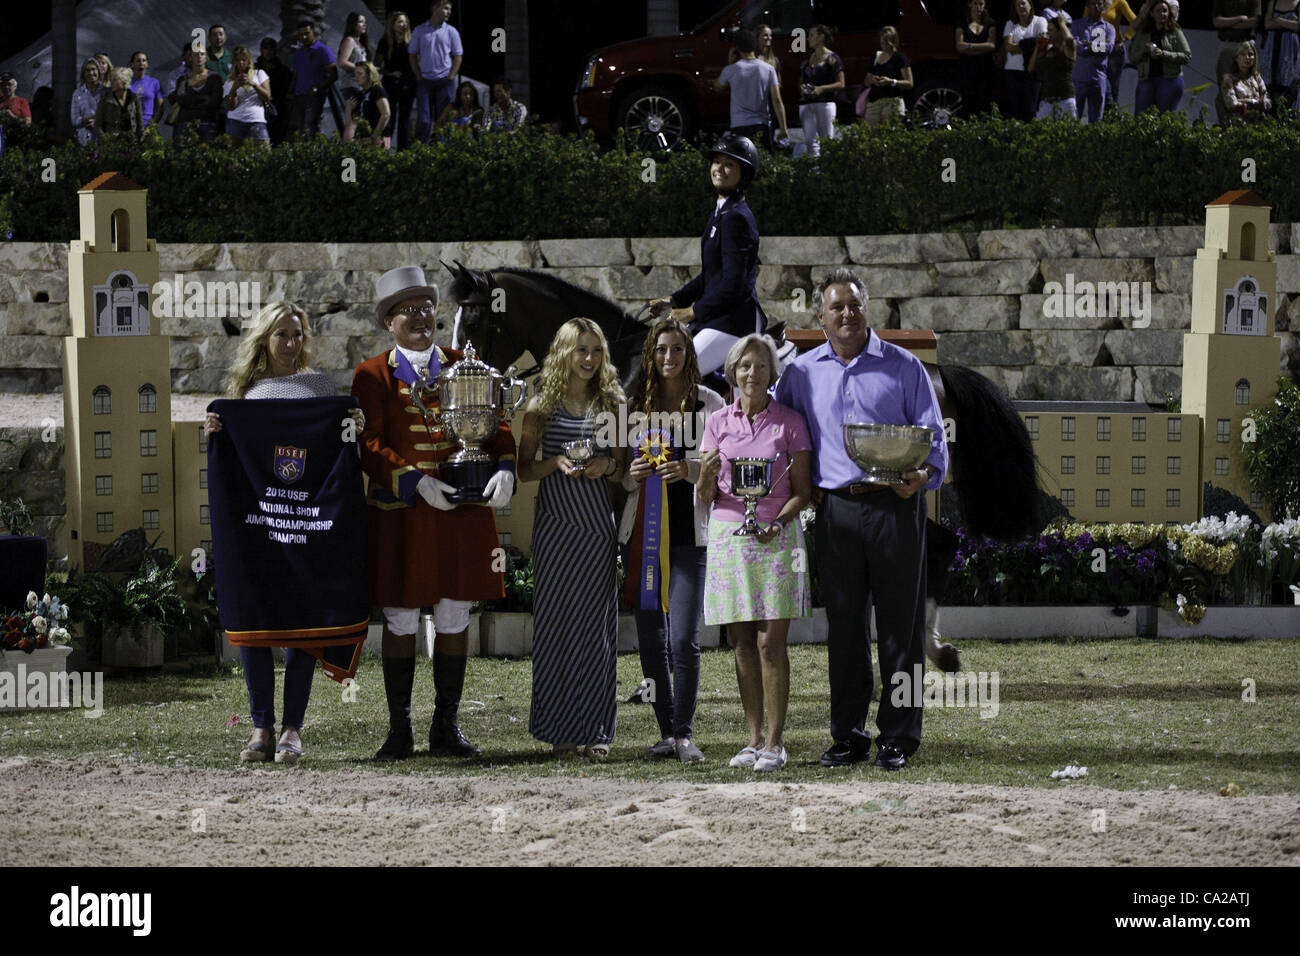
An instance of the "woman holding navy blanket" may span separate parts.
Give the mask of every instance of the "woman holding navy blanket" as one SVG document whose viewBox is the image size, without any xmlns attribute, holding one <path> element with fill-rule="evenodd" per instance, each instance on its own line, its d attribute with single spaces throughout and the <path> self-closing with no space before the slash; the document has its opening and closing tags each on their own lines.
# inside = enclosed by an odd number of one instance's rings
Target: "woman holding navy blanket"
<svg viewBox="0 0 1300 956">
<path fill-rule="evenodd" d="M 252 319 L 227 378 L 227 397 L 237 399 L 292 399 L 334 397 L 339 391 L 328 375 L 310 370 L 311 332 L 306 312 L 294 304 L 281 301 L 267 304 Z M 274 667 L 271 647 L 239 647 L 249 694 L 254 733 L 239 755 L 242 762 L 262 762 L 274 758 L 276 763 L 295 763 L 303 752 L 300 734 L 310 694 L 317 656 L 300 648 L 285 648 L 285 677 L 282 732 L 277 743 L 274 726 Z M 204 432 L 208 437 L 223 430 L 219 415 L 209 412 L 205 418 Z M 364 416 L 359 408 L 350 410 L 359 430 L 364 427 Z"/>
</svg>

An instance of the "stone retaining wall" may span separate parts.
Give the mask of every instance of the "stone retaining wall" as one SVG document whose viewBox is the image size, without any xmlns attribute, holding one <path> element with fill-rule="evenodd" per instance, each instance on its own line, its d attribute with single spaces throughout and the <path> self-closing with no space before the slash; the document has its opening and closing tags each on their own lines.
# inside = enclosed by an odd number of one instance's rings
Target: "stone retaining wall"
<svg viewBox="0 0 1300 956">
<path fill-rule="evenodd" d="M 764 237 L 757 291 L 769 316 L 798 328 L 815 325 L 807 306 L 813 283 L 834 265 L 852 265 L 869 284 L 869 319 L 876 327 L 932 329 L 938 333 L 940 361 L 974 367 L 1000 384 L 1012 398 L 1067 400 L 1158 400 L 1180 390 L 1181 333 L 1189 328 L 1192 261 L 1203 240 L 1203 227 L 1015 230 L 882 236 Z M 304 306 L 315 321 L 317 366 L 346 385 L 354 365 L 392 343 L 374 324 L 372 308 L 375 279 L 388 268 L 410 262 L 422 264 L 445 290 L 449 278 L 436 262 L 458 259 L 472 268 L 511 266 L 546 269 L 636 310 L 648 297 L 668 294 L 698 270 L 699 240 L 691 237 L 666 239 L 556 240 L 467 243 L 285 244 L 160 244 L 162 276 L 183 272 L 188 280 L 260 282 L 263 302 L 286 297 Z M 68 334 L 66 244 L 8 243 L 0 251 L 0 391 L 39 393 L 59 390 L 62 336 Z M 1044 283 L 1064 282 L 1068 273 L 1078 282 L 1151 282 L 1151 326 L 1135 330 L 1130 319 L 1049 317 L 1044 314 Z M 163 319 L 163 331 L 171 336 L 173 389 L 181 393 L 216 392 L 236 346 L 214 319 Z M 1278 260 L 1279 330 L 1287 328 L 1286 308 L 1300 286 L 1300 224 L 1272 225 L 1269 240 Z M 454 308 L 444 303 L 439 315 L 440 341 L 448 340 Z"/>
<path fill-rule="evenodd" d="M 20 497 L 33 516 L 34 526 L 31 533 L 46 537 L 52 559 L 66 558 L 66 533 L 59 534 L 66 512 L 66 494 L 64 429 L 60 426 L 55 428 L 52 435 L 40 427 L 14 426 L 0 421 L 0 495 Z M 44 441 L 43 437 L 53 437 L 55 441 Z"/>
</svg>

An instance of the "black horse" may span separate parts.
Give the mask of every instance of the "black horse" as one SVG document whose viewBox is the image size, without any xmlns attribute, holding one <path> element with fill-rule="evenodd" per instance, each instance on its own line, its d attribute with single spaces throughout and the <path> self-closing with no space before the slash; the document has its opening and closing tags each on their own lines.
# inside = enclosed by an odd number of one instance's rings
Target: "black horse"
<svg viewBox="0 0 1300 956">
<path fill-rule="evenodd" d="M 456 261 L 456 268 L 444 265 L 453 276 L 450 297 L 458 306 L 453 337 L 453 348 L 472 341 L 482 361 L 501 370 L 519 359 L 526 351 L 531 354 L 536 367 L 525 370 L 525 377 L 538 369 L 558 328 L 572 317 L 584 316 L 599 324 L 609 344 L 611 362 L 624 373 L 639 359 L 648 326 L 613 302 L 554 275 L 535 270 L 504 267 L 488 271 L 471 271 Z"/>
<path fill-rule="evenodd" d="M 963 523 L 970 533 L 1007 541 L 1020 539 L 1035 530 L 1038 496 L 1035 458 L 1028 432 L 1008 398 L 989 379 L 963 366 L 926 364 L 949 429 L 950 472 Z M 599 324 L 609 343 L 612 361 L 625 379 L 634 371 L 649 327 L 611 301 L 556 276 L 534 270 L 508 268 L 476 272 L 456 263 L 449 297 L 459 305 L 453 345 L 471 340 L 483 361 L 499 369 L 514 363 L 527 351 L 540 364 L 558 328 L 571 317 L 584 316 Z M 937 626 L 938 596 L 942 594 L 957 547 L 957 534 L 932 519 L 927 522 L 927 656 L 946 672 L 960 670 L 960 658 L 954 646 L 940 642 Z"/>
</svg>

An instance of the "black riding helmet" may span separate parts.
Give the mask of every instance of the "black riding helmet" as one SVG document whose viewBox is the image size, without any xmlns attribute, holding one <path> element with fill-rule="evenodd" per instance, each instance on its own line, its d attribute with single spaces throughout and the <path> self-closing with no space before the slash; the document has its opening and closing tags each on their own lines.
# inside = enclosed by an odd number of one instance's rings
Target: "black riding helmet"
<svg viewBox="0 0 1300 956">
<path fill-rule="evenodd" d="M 752 182 L 759 166 L 759 153 L 753 142 L 747 137 L 728 131 L 721 135 L 709 155 L 710 163 L 715 155 L 724 155 L 734 159 L 741 164 L 741 177 L 740 188 L 745 188 Z"/>
</svg>

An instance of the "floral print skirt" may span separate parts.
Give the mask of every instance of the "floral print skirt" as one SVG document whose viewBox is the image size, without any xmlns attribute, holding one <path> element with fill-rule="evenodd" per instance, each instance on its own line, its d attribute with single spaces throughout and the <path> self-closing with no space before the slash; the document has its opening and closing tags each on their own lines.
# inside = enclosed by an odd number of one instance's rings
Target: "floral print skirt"
<svg viewBox="0 0 1300 956">
<path fill-rule="evenodd" d="M 773 540 L 765 544 L 754 537 L 738 537 L 733 534 L 741 522 L 721 520 L 715 517 L 710 519 L 704 604 L 705 623 L 709 625 L 805 617 L 810 615 L 810 594 L 808 578 L 809 556 L 804 541 L 804 533 L 796 519 Z"/>
</svg>

